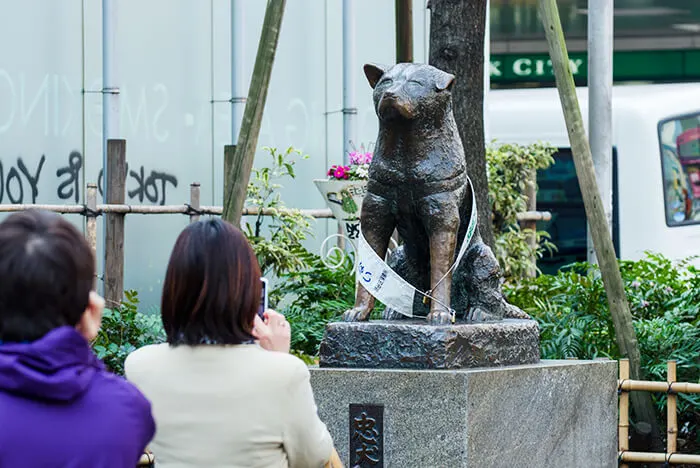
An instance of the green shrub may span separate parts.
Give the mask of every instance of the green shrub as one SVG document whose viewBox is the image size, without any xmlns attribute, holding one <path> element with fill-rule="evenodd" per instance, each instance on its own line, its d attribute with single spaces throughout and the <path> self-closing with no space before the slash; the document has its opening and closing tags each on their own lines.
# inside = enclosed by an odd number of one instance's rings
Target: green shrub
<svg viewBox="0 0 700 468">
<path fill-rule="evenodd" d="M 102 320 L 102 325 L 98 335 L 92 344 L 94 352 L 105 364 L 113 372 L 120 375 L 124 375 L 124 362 L 128 354 L 141 347 L 151 344 L 165 342 L 165 333 L 162 326 L 160 315 L 154 314 L 145 315 L 138 311 L 139 301 L 137 293 L 133 291 L 125 291 L 125 297 L 118 309 L 105 309 Z"/>
<path fill-rule="evenodd" d="M 644 259 L 636 261 L 620 261 L 620 267 L 633 318 L 641 355 L 641 369 L 646 378 L 657 381 L 666 381 L 666 360 L 677 360 L 677 381 L 700 382 L 700 331 L 697 326 L 700 319 L 700 271 L 686 261 L 677 263 L 659 255 L 648 253 Z M 542 275 L 534 279 L 522 280 L 517 284 L 507 284 L 504 289 L 509 301 L 525 310 L 539 323 L 541 331 L 541 354 L 543 359 L 559 359 L 566 358 L 591 359 L 598 357 L 619 359 L 620 355 L 615 339 L 614 329 L 603 284 L 597 267 L 583 263 L 573 265 L 555 275 Z M 697 438 L 696 421 L 700 421 L 700 395 L 680 394 L 679 398 L 680 426 L 684 428 L 682 437 Z M 662 394 L 651 394 L 658 408 L 660 421 L 664 419 L 666 395 Z"/>
<path fill-rule="evenodd" d="M 274 148 L 266 148 L 272 159 L 271 166 L 260 169 L 253 169 L 247 191 L 246 205 L 262 208 L 252 223 L 247 221 L 243 229 L 255 252 L 263 275 L 273 274 L 278 275 L 302 270 L 308 267 L 305 261 L 307 251 L 302 244 L 312 233 L 311 222 L 312 218 L 297 209 L 287 209 L 278 190 L 283 187 L 277 181 L 287 178 L 295 179 L 296 175 L 294 169 L 296 163 L 295 156 L 307 159 L 301 152 L 290 147 L 284 152 L 280 152 Z M 262 210 L 272 211 L 272 216 L 263 216 Z"/>
<path fill-rule="evenodd" d="M 541 258 L 544 254 L 555 250 L 554 244 L 549 241 L 550 237 L 545 231 L 534 232 L 536 241 L 534 248 L 528 244 L 527 239 L 533 232 L 529 229 L 522 229 L 517 220 L 517 214 L 527 211 L 527 201 L 526 190 L 529 176 L 536 174 L 536 170 L 548 168 L 554 161 L 553 154 L 557 151 L 553 146 L 543 143 L 536 143 L 526 146 L 514 144 L 498 144 L 494 143 L 486 147 L 486 157 L 488 165 L 488 177 L 489 197 L 493 214 L 493 225 L 495 240 L 494 253 L 507 280 L 515 280 L 525 276 L 529 270 L 538 270 L 532 259 Z"/>
<path fill-rule="evenodd" d="M 307 270 L 287 273 L 280 278 L 280 286 L 275 291 L 275 295 L 286 296 L 288 303 L 280 309 L 290 323 L 292 332 L 292 349 L 304 355 L 316 356 L 327 322 L 338 320 L 344 311 L 353 307 L 355 292 L 354 256 L 350 255 L 341 257 L 339 253 L 329 259 L 329 268 L 318 255 L 307 253 L 305 260 L 309 266 Z"/>
</svg>

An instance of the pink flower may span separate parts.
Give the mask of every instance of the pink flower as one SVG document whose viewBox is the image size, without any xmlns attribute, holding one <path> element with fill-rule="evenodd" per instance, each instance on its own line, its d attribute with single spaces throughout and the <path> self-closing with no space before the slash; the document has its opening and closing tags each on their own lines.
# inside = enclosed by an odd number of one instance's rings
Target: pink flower
<svg viewBox="0 0 700 468">
<path fill-rule="evenodd" d="M 341 166 L 336 168 L 334 174 L 333 174 L 335 178 L 340 179 L 341 179 L 345 178 L 346 174 L 346 172 L 345 167 Z"/>
<path fill-rule="evenodd" d="M 333 176 L 334 173 L 338 166 L 337 165 L 333 165 L 328 171 L 327 174 L 329 176 Z"/>
<path fill-rule="evenodd" d="M 349 152 L 349 160 L 350 164 L 355 165 L 367 164 L 371 163 L 372 158 L 373 154 L 369 152 L 362 153 L 357 151 Z"/>
</svg>

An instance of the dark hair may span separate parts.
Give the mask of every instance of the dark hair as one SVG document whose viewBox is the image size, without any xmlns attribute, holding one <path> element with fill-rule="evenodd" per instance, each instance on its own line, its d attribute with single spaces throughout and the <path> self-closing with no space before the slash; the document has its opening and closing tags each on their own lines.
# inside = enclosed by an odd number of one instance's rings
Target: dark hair
<svg viewBox="0 0 700 468">
<path fill-rule="evenodd" d="M 162 320 L 170 345 L 227 344 L 238 344 L 250 341 L 254 318 L 259 306 L 261 292 L 260 269 L 256 256 L 244 235 L 232 225 L 217 218 L 190 224 L 178 237 L 169 261 L 164 283 L 161 307 Z"/>
<path fill-rule="evenodd" d="M 36 210 L 30 210 L 10 215 L 0 226 L 0 340 L 10 342 L 34 341 L 55 328 L 66 325 L 76 326 L 87 307 L 95 276 L 95 264 L 93 252 L 82 234 L 70 223 L 57 214 Z"/>
</svg>

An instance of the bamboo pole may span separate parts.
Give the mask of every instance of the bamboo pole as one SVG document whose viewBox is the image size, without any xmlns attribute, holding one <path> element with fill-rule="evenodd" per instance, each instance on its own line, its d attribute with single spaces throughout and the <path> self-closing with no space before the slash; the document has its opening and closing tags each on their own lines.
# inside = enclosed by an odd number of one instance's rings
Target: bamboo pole
<svg viewBox="0 0 700 468">
<path fill-rule="evenodd" d="M 632 318 L 605 213 L 599 193 L 589 144 L 585 131 L 577 97 L 556 0 L 538 0 L 540 17 L 544 26 L 550 56 L 566 124 L 577 176 L 581 190 L 587 219 L 589 224 L 614 326 L 617 345 L 622 356 L 630 358 L 630 374 L 633 379 L 641 379 L 640 353 Z M 663 446 L 659 437 L 655 411 L 650 396 L 645 393 L 636 393 L 630 397 L 637 421 L 649 424 L 654 449 L 659 449 Z"/>
<path fill-rule="evenodd" d="M 223 218 L 236 226 L 240 225 L 241 211 L 244 205 L 258 139 L 275 55 L 285 7 L 286 0 L 268 0 L 249 90 L 234 159 L 232 166 L 227 175 L 227 185 L 228 189 L 224 194 L 224 203 Z"/>
<path fill-rule="evenodd" d="M 88 215 L 86 221 L 86 237 L 91 248 L 94 256 L 96 256 L 97 248 L 97 220 L 95 215 Z M 97 185 L 93 183 L 89 183 L 87 186 L 87 208 L 91 213 L 89 214 L 96 214 Z"/>
<path fill-rule="evenodd" d="M 619 451 L 623 453 L 629 449 L 629 393 L 623 390 L 620 394 L 619 403 L 619 429 L 618 437 Z M 629 380 L 629 359 L 620 359 L 619 364 L 619 380 L 623 383 Z M 627 468 L 627 464 L 622 464 L 620 468 Z"/>
<path fill-rule="evenodd" d="M 235 158 L 236 145 L 225 145 L 224 150 L 224 170 L 223 191 L 224 197 L 222 202 L 225 203 L 226 194 L 230 193 L 232 190 L 229 179 L 228 175 L 231 171 L 233 166 L 233 162 Z M 236 134 L 236 139 L 238 136 Z"/>
<path fill-rule="evenodd" d="M 109 308 L 117 307 L 122 302 L 124 286 L 124 231 L 125 217 L 123 213 L 110 212 L 106 217 L 104 224 L 105 229 L 104 293 L 106 303 Z M 107 143 L 107 158 L 105 203 L 110 204 L 124 204 L 126 196 L 126 140 L 109 139 Z"/>
<path fill-rule="evenodd" d="M 677 423 L 677 395 L 673 392 L 671 388 L 677 377 L 676 372 L 676 360 L 669 360 L 667 363 L 667 378 L 669 390 L 667 397 L 667 453 L 671 454 L 677 451 L 677 434 L 678 430 Z"/>
<path fill-rule="evenodd" d="M 645 452 L 628 452 L 619 453 L 619 460 L 622 462 L 645 463 L 657 463 L 680 464 L 691 464 L 700 465 L 700 455 L 680 454 L 676 453 L 672 454 Z M 622 467 L 627 465 L 619 465 Z"/>
<path fill-rule="evenodd" d="M 187 205 L 154 205 L 100 204 L 95 209 L 98 215 L 108 213 L 133 214 L 189 214 L 189 209 Z M 0 212 L 20 212 L 34 209 L 54 212 L 64 214 L 78 214 L 85 215 L 86 207 L 82 205 L 63 205 L 24 204 L 20 205 L 0 205 Z M 294 211 L 315 218 L 334 218 L 330 209 L 274 209 L 266 208 L 262 210 L 265 217 L 278 213 L 290 213 Z M 210 206 L 202 205 L 199 210 L 201 214 L 210 215 L 222 215 L 222 206 Z M 245 216 L 258 216 L 260 209 L 256 207 L 244 207 L 241 214 Z"/>
<path fill-rule="evenodd" d="M 42 210 L 65 214 L 82 214 L 85 210 L 85 206 L 81 205 L 62 205 L 40 204 L 2 204 L 0 207 L 0 213 L 20 212 L 34 209 L 37 210 Z"/>
<path fill-rule="evenodd" d="M 95 207 L 95 211 L 99 214 L 111 213 L 128 214 L 190 214 L 187 205 L 156 205 L 100 204 Z M 85 214 L 86 207 L 82 205 L 21 204 L 0 204 L 0 212 L 17 212 L 35 209 L 65 214 Z M 268 216 L 278 213 L 286 213 L 297 211 L 304 215 L 316 218 L 333 218 L 331 210 L 326 208 L 320 209 L 272 209 L 264 208 L 262 215 Z M 523 212 L 517 215 L 518 221 L 547 221 L 551 219 L 551 212 Z M 199 210 L 202 215 L 221 215 L 224 210 L 221 206 L 201 205 Z M 260 210 L 256 207 L 244 207 L 241 212 L 241 216 L 257 216 Z"/>
<path fill-rule="evenodd" d="M 530 260 L 532 266 L 526 270 L 526 277 L 534 278 L 537 272 L 536 261 L 537 233 L 536 220 L 530 219 L 521 221 L 523 228 L 530 230 L 527 234 L 526 241 L 528 245 L 532 250 L 532 254 Z M 536 189 L 537 185 L 536 178 L 536 169 L 533 169 L 528 172 L 525 188 L 525 194 L 527 198 L 527 209 L 531 212 L 536 212 Z"/>
<path fill-rule="evenodd" d="M 93 259 L 96 264 L 97 254 L 97 220 L 96 215 L 97 191 L 97 185 L 93 183 L 89 183 L 87 186 L 86 197 L 87 195 L 87 202 L 86 206 L 88 210 L 86 218 L 86 238 L 93 254 Z M 97 280 L 99 276 L 95 273 L 95 280 L 93 284 L 93 289 L 97 291 Z"/>
<path fill-rule="evenodd" d="M 516 216 L 519 222 L 534 221 L 549 221 L 552 219 L 551 212 L 527 211 L 522 213 L 518 213 Z"/>
<path fill-rule="evenodd" d="M 200 183 L 192 183 L 190 186 L 190 207 L 196 212 L 200 210 Z M 199 213 L 194 213 L 190 215 L 190 223 L 194 223 L 199 221 L 200 217 Z"/>
<path fill-rule="evenodd" d="M 632 391 L 658 392 L 663 393 L 670 391 L 674 393 L 700 393 L 700 384 L 692 383 L 676 382 L 670 385 L 665 382 L 658 382 L 639 380 L 629 380 L 620 383 L 620 389 L 627 392 Z"/>
</svg>

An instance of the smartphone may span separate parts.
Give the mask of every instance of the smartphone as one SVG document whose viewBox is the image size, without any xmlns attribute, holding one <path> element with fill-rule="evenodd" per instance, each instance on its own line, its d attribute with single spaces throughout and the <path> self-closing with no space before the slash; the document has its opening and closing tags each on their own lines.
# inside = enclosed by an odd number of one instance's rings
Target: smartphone
<svg viewBox="0 0 700 468">
<path fill-rule="evenodd" d="M 261 280 L 261 293 L 260 304 L 258 314 L 261 318 L 265 318 L 263 316 L 264 312 L 268 309 L 268 281 L 264 276 Z"/>
</svg>

